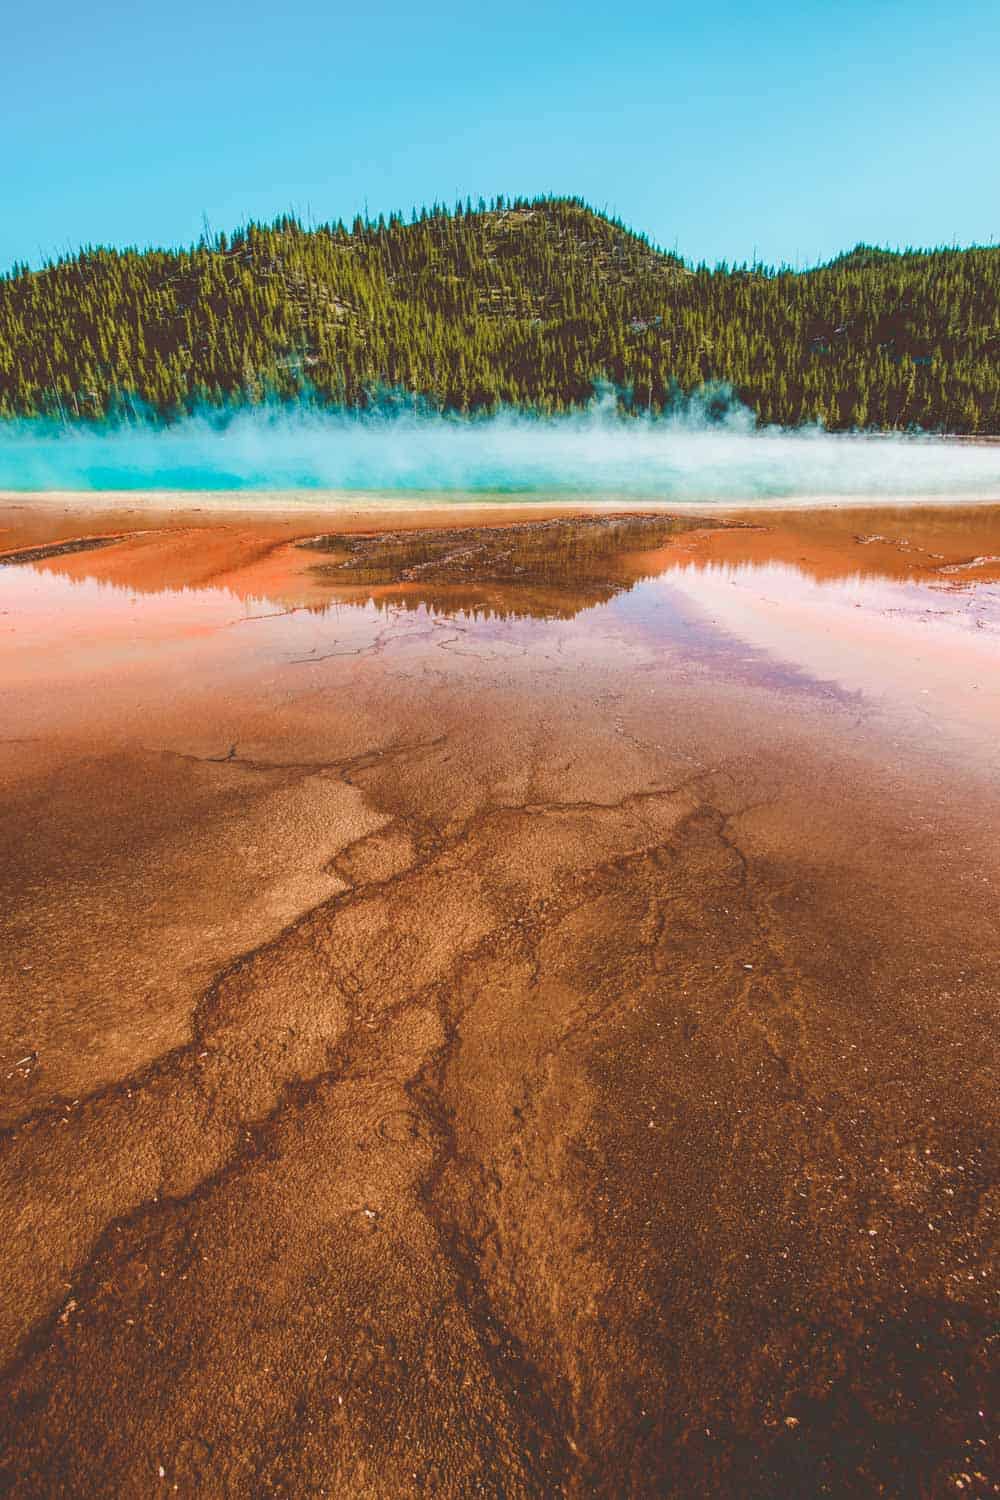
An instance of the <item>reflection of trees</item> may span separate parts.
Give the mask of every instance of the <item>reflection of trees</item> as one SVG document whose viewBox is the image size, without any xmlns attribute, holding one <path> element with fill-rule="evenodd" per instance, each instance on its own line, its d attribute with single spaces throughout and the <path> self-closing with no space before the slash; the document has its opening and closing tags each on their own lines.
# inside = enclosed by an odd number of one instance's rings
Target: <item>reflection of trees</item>
<svg viewBox="0 0 1000 1500">
<path fill-rule="evenodd" d="M 677 534 L 704 526 L 700 519 L 671 516 L 560 518 L 499 527 L 450 528 L 356 536 L 324 535 L 300 544 L 329 558 L 311 570 L 317 579 L 333 587 L 340 602 L 453 614 L 459 611 L 478 619 L 571 618 L 581 610 L 607 601 L 617 592 L 662 569 L 646 566 L 634 554 L 650 554 Z"/>
</svg>

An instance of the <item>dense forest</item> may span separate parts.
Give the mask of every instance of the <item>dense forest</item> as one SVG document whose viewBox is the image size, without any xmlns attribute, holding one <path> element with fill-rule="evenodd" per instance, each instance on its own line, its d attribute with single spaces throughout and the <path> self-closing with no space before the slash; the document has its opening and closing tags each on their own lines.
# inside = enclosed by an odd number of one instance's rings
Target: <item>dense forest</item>
<svg viewBox="0 0 1000 1500">
<path fill-rule="evenodd" d="M 184 251 L 88 249 L 34 271 L 19 265 L 0 280 L 0 415 L 48 415 L 72 421 L 145 414 L 168 420 L 198 408 L 301 399 L 359 408 L 404 391 L 442 410 L 469 412 L 514 403 L 549 413 L 586 403 L 602 380 L 618 388 L 624 408 L 663 410 L 695 391 L 727 387 L 765 423 L 823 422 L 828 428 L 917 428 L 963 433 L 1000 433 L 1000 248 L 891 252 L 862 246 L 816 269 L 691 266 L 575 199 L 498 200 L 310 229 L 290 218 L 211 237 Z"/>
</svg>

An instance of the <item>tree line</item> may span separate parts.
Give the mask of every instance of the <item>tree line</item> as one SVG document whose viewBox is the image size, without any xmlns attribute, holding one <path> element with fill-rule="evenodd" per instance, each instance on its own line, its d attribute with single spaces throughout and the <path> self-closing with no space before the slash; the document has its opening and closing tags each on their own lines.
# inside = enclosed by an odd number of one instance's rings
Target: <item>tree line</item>
<svg viewBox="0 0 1000 1500">
<path fill-rule="evenodd" d="M 404 392 L 437 409 L 469 413 L 508 404 L 556 413 L 586 403 L 602 381 L 613 384 L 625 409 L 663 411 L 699 391 L 727 387 L 765 423 L 821 422 L 831 429 L 926 429 L 970 434 L 1000 432 L 1000 248 L 892 252 L 863 245 L 815 269 L 690 265 L 574 198 L 501 199 L 308 228 L 291 216 L 212 237 L 180 251 L 89 248 L 32 270 L 20 265 L 0 279 L 0 414 L 83 421 L 144 415 L 167 421 L 198 409 L 301 400 L 361 409 Z"/>
</svg>

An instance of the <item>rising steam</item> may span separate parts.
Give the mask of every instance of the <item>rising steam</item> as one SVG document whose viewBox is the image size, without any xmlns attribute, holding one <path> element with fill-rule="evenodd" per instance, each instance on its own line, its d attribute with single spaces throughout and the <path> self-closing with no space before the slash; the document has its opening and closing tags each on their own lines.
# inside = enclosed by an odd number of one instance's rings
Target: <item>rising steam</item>
<svg viewBox="0 0 1000 1500">
<path fill-rule="evenodd" d="M 544 419 L 511 409 L 489 417 L 466 419 L 387 408 L 355 414 L 314 408 L 246 408 L 224 415 L 199 415 L 166 427 L 144 422 L 112 427 L 58 425 L 29 420 L 0 423 L 0 489 L 19 491 L 167 490 L 196 491 L 332 491 L 411 499 L 437 494 L 623 501 L 725 503 L 840 497 L 1000 499 L 1000 444 L 950 443 L 934 437 L 829 434 L 820 429 L 756 429 L 751 413 L 731 404 L 720 417 L 704 403 L 693 403 L 667 417 L 622 417 L 613 397 L 604 397 L 582 412 Z"/>
</svg>

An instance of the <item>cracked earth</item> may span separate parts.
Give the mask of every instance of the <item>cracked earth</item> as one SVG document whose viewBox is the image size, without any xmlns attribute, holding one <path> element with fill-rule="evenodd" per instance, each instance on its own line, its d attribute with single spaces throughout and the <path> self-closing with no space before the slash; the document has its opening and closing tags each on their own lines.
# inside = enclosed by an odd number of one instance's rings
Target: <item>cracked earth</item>
<svg viewBox="0 0 1000 1500">
<path fill-rule="evenodd" d="M 996 1266 L 995 1039 L 1000 974 L 995 729 L 978 697 L 954 738 L 935 699 L 894 697 L 811 660 L 790 626 L 786 653 L 658 584 L 673 558 L 764 546 L 759 530 L 636 520 L 430 534 L 338 539 L 310 519 L 254 531 L 185 516 L 163 531 L 140 514 L 68 535 L 12 526 L 7 736 L 0 746 L 3 1018 L 0 1027 L 2 1492 L 26 1496 L 882 1496 L 994 1494 L 989 1376 Z M 199 554 L 216 561 L 187 595 L 155 583 Z M 872 562 L 871 532 L 899 555 L 889 512 L 849 539 Z M 898 689 L 902 667 L 887 647 L 864 667 Z M 916 533 L 934 559 L 960 556 L 923 524 Z M 929 712 L 942 726 L 931 752 L 912 730 Z"/>
</svg>

